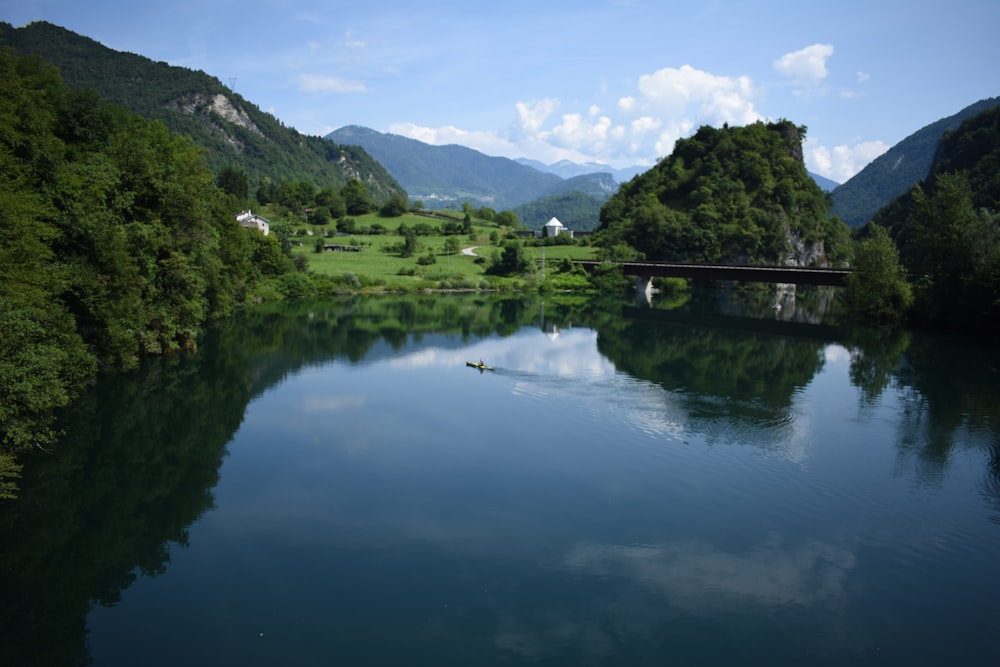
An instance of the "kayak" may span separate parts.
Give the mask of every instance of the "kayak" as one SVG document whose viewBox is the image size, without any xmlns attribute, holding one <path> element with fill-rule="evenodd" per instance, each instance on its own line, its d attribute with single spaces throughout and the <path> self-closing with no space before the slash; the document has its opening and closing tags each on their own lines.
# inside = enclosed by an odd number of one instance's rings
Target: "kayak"
<svg viewBox="0 0 1000 667">
<path fill-rule="evenodd" d="M 467 366 L 476 368 L 482 371 L 487 370 L 492 371 L 496 368 L 481 363 L 471 362 L 473 361 L 466 361 Z"/>
</svg>

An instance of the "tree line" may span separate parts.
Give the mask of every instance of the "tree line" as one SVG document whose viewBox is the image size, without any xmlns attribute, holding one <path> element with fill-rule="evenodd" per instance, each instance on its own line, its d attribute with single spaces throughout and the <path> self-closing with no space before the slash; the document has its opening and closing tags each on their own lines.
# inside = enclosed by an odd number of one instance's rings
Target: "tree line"
<svg viewBox="0 0 1000 667">
<path fill-rule="evenodd" d="M 930 172 L 921 182 L 880 210 L 860 232 L 856 270 L 846 292 L 851 310 L 866 318 L 892 324 L 901 323 L 941 330 L 959 330 L 1000 335 L 1000 142 L 1000 107 L 995 107 L 964 121 L 958 129 L 944 134 L 939 143 Z"/>
<path fill-rule="evenodd" d="M 204 321 L 231 313 L 239 305 L 286 292 L 307 279 L 276 238 L 240 227 L 233 216 L 241 204 L 235 196 L 218 187 L 201 150 L 189 139 L 172 133 L 160 121 L 150 121 L 102 101 L 95 92 L 68 90 L 56 69 L 37 58 L 20 57 L 7 47 L 0 49 L 0 497 L 10 493 L 17 470 L 16 455 L 26 449 L 46 447 L 53 439 L 51 410 L 65 404 L 103 367 L 128 367 L 144 355 L 169 353 L 193 348 Z"/>
</svg>

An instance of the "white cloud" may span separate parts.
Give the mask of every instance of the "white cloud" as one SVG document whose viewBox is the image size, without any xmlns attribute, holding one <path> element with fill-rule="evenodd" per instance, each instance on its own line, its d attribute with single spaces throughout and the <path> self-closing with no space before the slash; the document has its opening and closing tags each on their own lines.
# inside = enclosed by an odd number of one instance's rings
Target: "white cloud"
<svg viewBox="0 0 1000 667">
<path fill-rule="evenodd" d="M 858 83 L 867 83 L 870 79 L 870 74 L 863 71 L 859 71 L 856 75 Z"/>
<path fill-rule="evenodd" d="M 818 144 L 807 138 L 805 154 L 808 168 L 812 171 L 840 183 L 844 183 L 864 168 L 867 164 L 887 151 L 891 147 L 881 140 L 873 141 L 857 142 L 851 145 L 841 145 L 831 148 Z"/>
<path fill-rule="evenodd" d="M 547 119 L 556 111 L 560 104 L 559 99 L 548 98 L 532 102 L 518 102 L 515 106 L 518 117 L 519 128 L 529 135 L 533 135 L 538 133 Z"/>
<path fill-rule="evenodd" d="M 512 157 L 522 157 L 515 144 L 494 132 L 486 131 L 468 131 L 452 126 L 433 128 L 410 123 L 395 123 L 388 128 L 389 132 L 414 139 L 433 145 L 440 145 L 457 144 L 478 150 L 488 155 L 496 155 Z"/>
<path fill-rule="evenodd" d="M 308 74 L 300 74 L 297 79 L 300 90 L 304 92 L 316 92 L 349 93 L 366 92 L 368 89 L 367 85 L 362 81 L 347 79 L 335 76 Z"/>
<path fill-rule="evenodd" d="M 604 112 L 598 105 L 588 105 L 585 111 L 573 111 L 556 115 L 562 103 L 557 97 L 520 102 L 515 105 L 516 119 L 506 133 L 467 133 L 453 127 L 429 128 L 406 124 L 395 124 L 390 131 L 433 144 L 460 143 L 489 154 L 516 157 L 526 156 L 548 162 L 566 159 L 577 161 L 599 161 L 615 166 L 650 164 L 672 152 L 675 141 L 688 135 L 699 125 L 744 125 L 764 119 L 755 107 L 753 83 L 748 77 L 730 77 L 717 75 L 685 65 L 679 68 L 664 68 L 638 78 L 635 90 L 619 98 L 612 112 Z"/>
<path fill-rule="evenodd" d="M 826 61 L 834 54 L 834 47 L 829 44 L 814 44 L 800 50 L 783 55 L 772 64 L 779 73 L 790 77 L 800 83 L 817 83 L 828 76 Z"/>
</svg>

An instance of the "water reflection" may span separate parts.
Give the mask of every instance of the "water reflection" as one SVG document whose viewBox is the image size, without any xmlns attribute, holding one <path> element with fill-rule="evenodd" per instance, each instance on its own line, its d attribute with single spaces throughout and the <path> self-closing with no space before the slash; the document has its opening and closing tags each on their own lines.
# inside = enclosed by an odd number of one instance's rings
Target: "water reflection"
<svg viewBox="0 0 1000 667">
<path fill-rule="evenodd" d="M 982 501 L 1000 525 L 1000 395 L 996 347 L 918 336 L 881 334 L 759 319 L 728 302 L 701 309 L 697 295 L 686 295 L 672 312 L 637 314 L 620 304 L 573 298 L 485 296 L 345 299 L 254 310 L 221 324 L 204 338 L 199 355 L 152 361 L 133 374 L 101 382 L 64 416 L 67 437 L 55 455 L 28 465 L 21 499 L 0 514 L 0 565 L 7 574 L 0 603 L 0 664 L 60 664 L 86 662 L 85 623 L 91 605 L 115 605 L 138 578 L 167 572 L 173 547 L 189 543 L 192 524 L 203 526 L 199 545 L 224 548 L 227 539 L 260 538 L 248 568 L 282 552 L 332 554 L 344 561 L 302 563 L 303 573 L 281 573 L 293 589 L 356 585 L 335 566 L 360 568 L 359 579 L 378 589 L 387 575 L 373 563 L 368 571 L 347 557 L 371 548 L 384 555 L 404 550 L 427 567 L 428 581 L 464 591 L 448 577 L 471 567 L 466 558 L 487 562 L 493 578 L 471 602 L 450 606 L 487 622 L 465 625 L 442 609 L 426 622 L 443 639 L 488 630 L 491 644 L 514 656 L 613 656 L 629 663 L 628 644 L 652 645 L 689 624 L 688 615 L 760 614 L 792 623 L 799 608 L 838 614 L 863 566 L 862 546 L 832 530 L 816 531 L 811 521 L 865 504 L 852 490 L 808 480 L 754 487 L 763 466 L 807 463 L 821 416 L 810 404 L 817 379 L 840 373 L 856 388 L 856 422 L 880 415 L 871 431 L 892 441 L 897 476 L 940 490 L 971 451 L 984 461 L 976 472 Z M 221 469 L 235 434 L 243 428 L 263 435 L 243 446 L 226 506 L 215 508 Z M 959 569 L 962 553 L 916 543 L 905 556 L 929 561 L 932 552 Z M 712 534 L 727 516 L 753 504 L 754 514 L 733 535 Z M 916 513 L 871 541 L 880 549 L 926 519 Z M 967 546 L 973 533 L 962 523 L 933 537 Z M 479 376 L 463 362 L 482 358 L 498 370 Z M 801 524 L 799 532 L 759 529 L 779 521 Z M 401 563 L 394 583 L 414 587 Z M 698 494 L 703 480 L 714 480 L 711 499 Z M 283 394 L 292 383 L 306 394 Z M 268 410 L 251 408 L 266 395 Z"/>
<path fill-rule="evenodd" d="M 787 546 L 779 535 L 772 534 L 763 542 L 742 553 L 726 551 L 704 540 L 695 539 L 654 545 L 621 545 L 587 544 L 578 546 L 568 554 L 565 561 L 568 568 L 592 576 L 625 578 L 647 591 L 652 590 L 665 597 L 670 604 L 695 613 L 716 614 L 723 610 L 748 606 L 762 607 L 761 613 L 769 613 L 769 608 L 793 604 L 802 606 L 843 601 L 847 577 L 857 560 L 849 550 L 816 539 L 792 546 Z"/>
</svg>

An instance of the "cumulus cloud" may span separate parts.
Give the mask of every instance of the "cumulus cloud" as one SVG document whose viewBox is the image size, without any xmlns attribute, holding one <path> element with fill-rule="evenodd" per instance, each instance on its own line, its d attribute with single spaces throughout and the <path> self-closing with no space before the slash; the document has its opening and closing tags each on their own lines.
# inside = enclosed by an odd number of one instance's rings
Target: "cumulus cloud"
<svg viewBox="0 0 1000 667">
<path fill-rule="evenodd" d="M 811 171 L 840 183 L 846 182 L 873 160 L 887 151 L 891 147 L 882 140 L 858 142 L 851 145 L 844 144 L 831 148 L 818 144 L 814 144 L 811 139 L 807 139 L 806 146 L 806 157 L 807 165 Z"/>
<path fill-rule="evenodd" d="M 814 44 L 800 50 L 783 55 L 772 64 L 779 73 L 790 77 L 800 83 L 816 83 L 828 77 L 826 62 L 834 53 L 834 47 L 829 44 Z"/>
<path fill-rule="evenodd" d="M 570 111 L 560 114 L 561 101 L 556 98 L 520 101 L 515 106 L 516 118 L 506 133 L 460 133 L 456 128 L 429 128 L 397 123 L 390 131 L 433 144 L 457 142 L 487 153 L 515 157 L 527 155 L 546 161 L 565 159 L 577 161 L 599 161 L 618 166 L 649 164 L 671 152 L 676 141 L 688 135 L 699 125 L 744 125 L 764 119 L 756 109 L 754 87 L 749 77 L 726 77 L 685 65 L 678 68 L 665 68 L 640 76 L 633 91 L 620 97 L 612 110 L 606 111 L 595 105 L 589 105 L 585 112 Z"/>
<path fill-rule="evenodd" d="M 300 90 L 306 92 L 351 93 L 366 92 L 368 89 L 367 85 L 362 81 L 347 79 L 335 76 L 310 74 L 300 74 L 297 79 Z"/>
<path fill-rule="evenodd" d="M 518 117 L 518 126 L 525 134 L 532 135 L 538 134 L 546 120 L 556 111 L 560 104 L 559 100 L 552 98 L 547 98 L 532 102 L 518 102 L 515 106 Z"/>
</svg>

